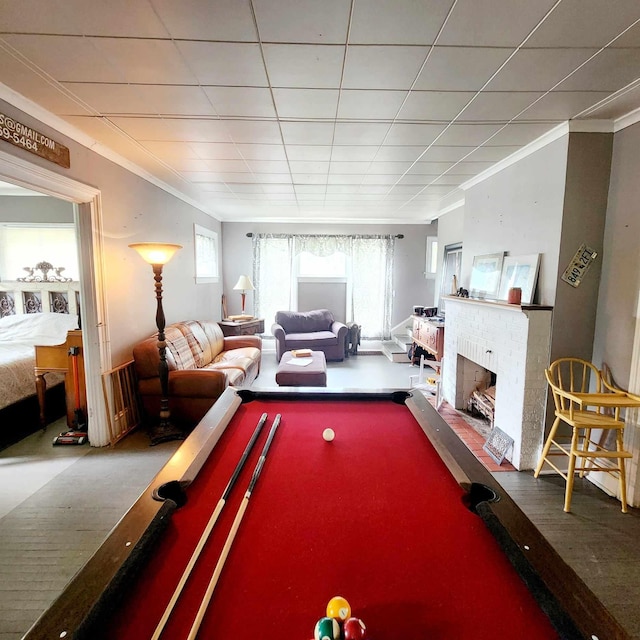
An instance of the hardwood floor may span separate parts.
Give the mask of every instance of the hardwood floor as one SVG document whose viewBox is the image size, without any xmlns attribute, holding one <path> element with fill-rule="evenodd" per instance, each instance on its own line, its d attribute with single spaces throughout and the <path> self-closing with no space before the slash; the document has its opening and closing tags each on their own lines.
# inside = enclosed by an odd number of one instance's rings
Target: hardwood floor
<svg viewBox="0 0 640 640">
<path fill-rule="evenodd" d="M 179 442 L 149 447 L 145 433 L 133 433 L 114 448 L 51 447 L 51 437 L 62 428 L 52 425 L 45 434 L 36 433 L 0 453 L 0 640 L 18 640 L 62 589 L 67 581 L 100 544 L 109 531 L 175 450 Z M 629 637 L 640 639 L 640 510 L 634 509 L 622 515 L 618 501 L 607 496 L 588 481 L 576 479 L 571 515 L 562 511 L 564 484 L 557 476 L 544 476 L 535 480 L 530 472 L 500 471 L 494 476 L 562 556 L 626 629 Z M 339 363 L 329 363 L 328 386 L 336 388 L 408 388 L 410 376 L 417 372 L 407 363 L 391 363 L 383 356 L 361 355 Z M 275 355 L 265 352 L 261 373 L 254 386 L 264 388 L 274 387 Z"/>
</svg>

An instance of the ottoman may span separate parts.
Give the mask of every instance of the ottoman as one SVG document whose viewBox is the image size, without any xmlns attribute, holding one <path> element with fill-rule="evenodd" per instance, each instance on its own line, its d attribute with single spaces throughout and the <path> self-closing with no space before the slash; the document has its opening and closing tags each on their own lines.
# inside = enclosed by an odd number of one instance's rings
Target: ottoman
<svg viewBox="0 0 640 640">
<path fill-rule="evenodd" d="M 291 351 L 286 351 L 283 355 L 278 366 L 275 377 L 276 383 L 280 386 L 292 386 L 296 387 L 305 386 L 309 386 L 326 387 L 326 361 L 324 352 L 320 351 L 311 351 L 311 362 L 303 366 L 294 363 L 297 361 L 301 363 L 309 359 L 307 358 L 297 358 L 292 355 Z"/>
</svg>

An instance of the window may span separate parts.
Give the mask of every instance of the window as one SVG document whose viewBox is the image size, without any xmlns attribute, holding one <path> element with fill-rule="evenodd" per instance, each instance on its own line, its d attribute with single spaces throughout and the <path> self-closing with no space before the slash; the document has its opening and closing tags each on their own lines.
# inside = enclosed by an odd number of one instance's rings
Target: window
<svg viewBox="0 0 640 640">
<path fill-rule="evenodd" d="M 435 278 L 437 268 L 438 246 L 437 237 L 433 236 L 429 236 L 426 240 L 426 259 L 425 278 Z"/>
<path fill-rule="evenodd" d="M 324 278 L 341 277 L 346 277 L 346 262 L 347 256 L 341 252 L 336 252 L 329 256 L 323 257 L 317 256 L 309 252 L 304 251 L 299 255 L 298 274 L 301 277 L 320 277 Z"/>
<path fill-rule="evenodd" d="M 75 280 L 79 280 L 79 272 L 75 225 L 62 223 L 52 224 L 24 224 L 10 223 L 0 225 L 0 278 L 4 280 L 14 280 L 27 275 L 24 268 L 29 267 L 33 268 L 37 264 L 44 261 L 52 264 L 54 268 L 63 268 L 61 276 Z"/>
<path fill-rule="evenodd" d="M 218 264 L 219 260 L 218 251 L 218 234 L 215 232 L 194 223 L 195 268 L 195 278 L 197 284 L 206 283 L 215 283 L 219 281 L 219 271 Z"/>
<path fill-rule="evenodd" d="M 444 251 L 442 277 L 440 293 L 441 297 L 455 293 L 454 289 L 454 276 L 456 281 L 456 286 L 459 286 L 461 272 L 462 256 L 462 244 L 459 243 L 445 246 Z M 440 312 L 444 312 L 444 301 L 440 300 Z"/>
</svg>

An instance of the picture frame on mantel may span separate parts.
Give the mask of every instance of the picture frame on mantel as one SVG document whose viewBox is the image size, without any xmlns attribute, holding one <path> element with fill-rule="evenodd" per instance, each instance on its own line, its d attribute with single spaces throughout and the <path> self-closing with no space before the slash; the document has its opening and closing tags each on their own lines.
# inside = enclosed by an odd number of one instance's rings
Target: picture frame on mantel
<svg viewBox="0 0 640 640">
<path fill-rule="evenodd" d="M 495 300 L 498 296 L 504 256 L 504 252 L 474 256 L 469 287 L 469 295 L 474 298 Z"/>
<path fill-rule="evenodd" d="M 531 254 L 522 256 L 508 256 L 504 257 L 500 282 L 499 293 L 499 300 L 508 300 L 508 293 L 510 288 L 517 287 L 522 290 L 521 299 L 521 304 L 532 304 L 538 274 L 540 258 L 540 254 Z"/>
</svg>

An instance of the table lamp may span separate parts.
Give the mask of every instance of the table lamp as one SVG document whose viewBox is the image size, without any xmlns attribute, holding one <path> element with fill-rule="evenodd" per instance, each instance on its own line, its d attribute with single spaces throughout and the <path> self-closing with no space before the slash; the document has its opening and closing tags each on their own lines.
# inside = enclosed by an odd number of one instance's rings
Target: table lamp
<svg viewBox="0 0 640 640">
<path fill-rule="evenodd" d="M 154 276 L 157 305 L 156 322 L 158 333 L 159 367 L 158 369 L 161 387 L 159 423 L 151 428 L 150 435 L 152 445 L 172 440 L 184 439 L 184 433 L 172 424 L 170 419 L 168 381 L 168 367 L 166 358 L 165 325 L 165 318 L 162 303 L 162 271 L 164 266 L 182 246 L 178 244 L 143 242 L 128 245 L 129 247 L 136 250 L 144 260 L 152 265 Z"/>
<path fill-rule="evenodd" d="M 238 281 L 232 289 L 241 291 L 241 306 L 242 308 L 241 317 L 250 317 L 245 315 L 246 291 L 255 289 L 249 277 L 245 275 L 241 275 Z"/>
</svg>

